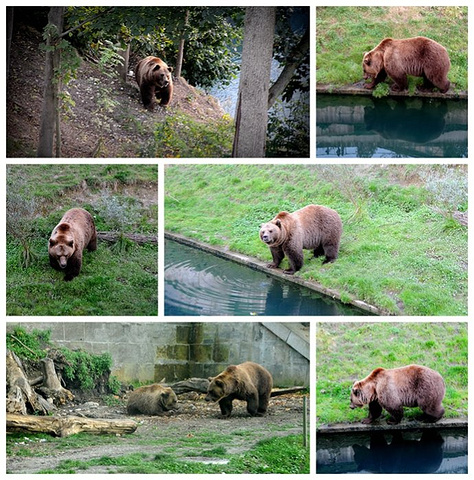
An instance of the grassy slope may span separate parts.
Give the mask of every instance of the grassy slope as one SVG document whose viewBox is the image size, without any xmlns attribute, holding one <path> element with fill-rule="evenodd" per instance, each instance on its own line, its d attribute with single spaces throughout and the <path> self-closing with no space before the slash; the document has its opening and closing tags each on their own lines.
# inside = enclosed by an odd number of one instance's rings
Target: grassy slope
<svg viewBox="0 0 474 480">
<path fill-rule="evenodd" d="M 157 234 L 157 205 L 145 206 L 137 203 L 134 194 L 118 193 L 125 184 L 130 188 L 143 184 L 148 189 L 157 189 L 157 167 L 153 165 L 21 165 L 8 167 L 7 181 L 26 198 L 33 197 L 37 205 L 37 216 L 28 221 L 34 232 L 29 245 L 34 255 L 31 264 L 26 268 L 21 266 L 22 249 L 18 241 L 11 237 L 7 236 L 7 315 L 157 315 L 157 245 L 126 244 L 124 250 L 99 241 L 97 252 L 84 252 L 83 268 L 79 276 L 70 282 L 64 282 L 62 273 L 54 270 L 49 266 L 47 241 L 53 228 L 67 209 L 76 206 L 84 207 L 94 214 L 97 230 L 115 230 L 111 219 L 105 216 L 99 204 L 100 196 L 108 192 L 110 207 L 114 206 L 110 199 L 117 200 L 119 216 L 131 215 L 133 219 L 123 227 L 123 233 L 138 233 Z M 87 183 L 89 192 L 99 199 L 91 204 L 78 203 L 73 199 L 84 179 Z"/>
<path fill-rule="evenodd" d="M 367 416 L 368 412 L 367 408 L 351 410 L 349 406 L 350 389 L 354 381 L 362 379 L 376 367 L 394 368 L 414 363 L 424 365 L 439 371 L 446 381 L 446 394 L 443 404 L 446 410 L 445 417 L 450 418 L 467 416 L 468 402 L 468 338 L 467 323 L 385 323 L 319 323 L 317 329 L 317 362 L 316 366 L 317 378 L 317 424 L 359 421 Z M 420 414 L 420 410 L 405 408 L 405 417 L 412 418 Z"/>
<path fill-rule="evenodd" d="M 451 67 L 448 77 L 456 91 L 464 91 L 468 89 L 467 67 L 468 47 L 468 26 L 467 7 L 317 7 L 317 82 L 323 84 L 331 84 L 335 86 L 342 86 L 362 80 L 362 58 L 364 53 L 372 49 L 385 37 L 406 38 L 416 36 L 425 36 L 437 41 L 446 47 L 450 55 Z"/>
<path fill-rule="evenodd" d="M 347 166 L 210 165 L 168 166 L 165 172 L 165 228 L 210 244 L 227 246 L 231 250 L 266 260 L 271 258 L 268 248 L 258 239 L 259 224 L 271 219 L 280 210 L 292 211 L 310 203 L 317 203 L 335 208 L 341 215 L 344 225 L 340 256 L 334 264 L 321 266 L 322 259 L 310 259 L 311 253 L 306 251 L 304 268 L 297 274 L 338 290 L 347 298 L 352 296 L 378 306 L 392 313 L 412 315 L 467 315 L 467 229 L 453 225 L 447 228 L 445 219 L 429 207 L 430 197 L 425 188 L 392 184 L 388 177 L 398 173 L 401 177 L 410 176 L 417 167 L 373 167 L 365 174 L 360 168 Z"/>
</svg>

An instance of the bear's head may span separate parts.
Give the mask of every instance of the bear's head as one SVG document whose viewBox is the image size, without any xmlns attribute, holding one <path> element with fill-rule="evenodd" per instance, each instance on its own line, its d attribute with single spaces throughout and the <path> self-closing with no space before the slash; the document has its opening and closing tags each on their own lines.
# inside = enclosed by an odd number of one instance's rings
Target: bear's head
<svg viewBox="0 0 474 480">
<path fill-rule="evenodd" d="M 177 397 L 174 391 L 169 387 L 162 387 L 161 393 L 158 398 L 158 403 L 161 408 L 165 411 L 176 409 L 177 403 Z"/>
<path fill-rule="evenodd" d="M 280 238 L 281 234 L 281 223 L 278 219 L 276 222 L 270 222 L 262 224 L 260 228 L 260 239 L 265 243 L 270 246 L 278 242 Z"/>
<path fill-rule="evenodd" d="M 367 404 L 376 399 L 375 382 L 359 381 L 354 383 L 351 391 L 350 402 L 350 408 L 353 409 L 362 407 Z"/>
<path fill-rule="evenodd" d="M 73 255 L 75 251 L 74 238 L 70 231 L 70 228 L 68 224 L 60 224 L 55 231 L 49 240 L 49 246 L 48 251 L 50 256 L 56 259 L 61 269 L 65 269 L 67 266 L 69 258 Z"/>
<path fill-rule="evenodd" d="M 209 382 L 210 382 L 205 400 L 208 401 L 217 402 L 231 393 L 235 387 L 235 384 L 237 380 L 235 375 L 236 367 L 234 366 L 229 366 L 225 371 L 216 377 L 209 377 Z"/>
<path fill-rule="evenodd" d="M 165 88 L 169 86 L 172 80 L 171 76 L 172 68 L 167 66 L 164 62 L 160 63 L 156 63 L 153 67 L 149 77 L 153 79 L 153 83 L 160 88 Z"/>
<path fill-rule="evenodd" d="M 384 67 L 384 60 L 383 53 L 379 51 L 372 51 L 364 54 L 363 61 L 364 79 L 368 79 L 377 77 L 377 76 L 381 71 Z"/>
</svg>

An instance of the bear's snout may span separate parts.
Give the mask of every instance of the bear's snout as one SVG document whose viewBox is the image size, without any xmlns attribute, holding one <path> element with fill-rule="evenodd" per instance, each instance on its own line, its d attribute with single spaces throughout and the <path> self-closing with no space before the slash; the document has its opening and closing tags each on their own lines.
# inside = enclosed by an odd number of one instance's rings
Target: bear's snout
<svg viewBox="0 0 474 480">
<path fill-rule="evenodd" d="M 59 258 L 58 261 L 60 268 L 64 269 L 65 268 L 67 267 L 67 258 L 63 256 Z"/>
</svg>

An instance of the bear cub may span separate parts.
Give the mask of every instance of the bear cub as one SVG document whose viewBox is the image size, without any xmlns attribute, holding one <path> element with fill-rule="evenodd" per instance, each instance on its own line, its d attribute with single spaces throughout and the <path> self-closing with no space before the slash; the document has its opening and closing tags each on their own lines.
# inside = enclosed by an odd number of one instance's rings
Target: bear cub
<svg viewBox="0 0 474 480">
<path fill-rule="evenodd" d="M 232 403 L 234 399 L 242 400 L 247 402 L 247 411 L 252 416 L 263 416 L 267 410 L 273 384 L 273 380 L 271 374 L 262 366 L 252 362 L 245 362 L 239 365 L 232 365 L 228 367 L 218 376 L 209 378 L 210 382 L 205 400 L 207 401 L 218 402 L 221 410 L 222 417 L 226 418 L 230 417 L 233 407 Z"/>
<path fill-rule="evenodd" d="M 80 208 L 73 208 L 66 212 L 58 225 L 54 228 L 49 241 L 48 253 L 51 267 L 57 270 L 65 272 L 64 281 L 70 281 L 79 275 L 82 265 L 82 254 L 85 247 L 90 251 L 95 251 L 97 247 L 97 234 L 93 218 L 91 214 L 85 210 Z"/>
</svg>

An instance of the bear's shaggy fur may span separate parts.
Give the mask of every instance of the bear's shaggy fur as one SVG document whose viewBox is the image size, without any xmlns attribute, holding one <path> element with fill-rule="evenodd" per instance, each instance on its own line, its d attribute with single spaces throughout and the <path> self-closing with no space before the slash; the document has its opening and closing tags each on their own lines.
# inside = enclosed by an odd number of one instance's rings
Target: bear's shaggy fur
<svg viewBox="0 0 474 480">
<path fill-rule="evenodd" d="M 91 214 L 85 210 L 80 208 L 73 208 L 66 212 L 59 223 L 54 229 L 49 240 L 49 247 L 48 249 L 50 264 L 54 269 L 65 272 L 64 281 L 70 281 L 80 273 L 82 263 L 82 254 L 85 247 L 90 251 L 95 251 L 97 247 L 97 235 L 95 225 Z"/>
<path fill-rule="evenodd" d="M 165 107 L 170 104 L 173 94 L 172 67 L 168 67 L 164 61 L 157 57 L 149 56 L 140 61 L 137 65 L 135 74 L 137 83 L 139 87 L 142 100 L 145 108 L 152 111 L 156 103 L 155 99 L 160 100 L 160 106 Z"/>
<path fill-rule="evenodd" d="M 324 263 L 333 262 L 338 256 L 340 240 L 342 233 L 342 222 L 337 212 L 327 207 L 318 205 L 309 205 L 293 213 L 281 212 L 269 222 L 261 225 L 260 234 L 261 240 L 269 246 L 274 263 L 268 264 L 268 268 L 277 268 L 286 254 L 291 267 L 283 272 L 292 275 L 303 267 L 303 249 L 312 249 L 315 257 L 325 255 Z"/>
<path fill-rule="evenodd" d="M 129 397 L 127 404 L 127 410 L 128 414 L 158 415 L 162 413 L 176 408 L 177 402 L 177 398 L 175 393 L 171 388 L 156 384 L 140 387 L 132 392 Z"/>
<path fill-rule="evenodd" d="M 390 424 L 398 424 L 403 416 L 403 406 L 412 407 L 418 406 L 424 413 L 422 420 L 430 422 L 436 422 L 444 415 L 444 409 L 441 404 L 445 394 L 445 384 L 441 374 L 427 367 L 416 365 L 411 365 L 403 367 L 390 369 L 376 368 L 365 379 L 355 382 L 352 388 L 350 405 L 352 409 L 369 404 L 369 416 L 361 422 L 370 424 L 381 415 L 383 408 L 392 416 L 386 421 Z"/>
<path fill-rule="evenodd" d="M 406 90 L 408 86 L 407 75 L 423 77 L 424 81 L 421 90 L 430 90 L 435 86 L 443 93 L 447 92 L 450 86 L 447 76 L 450 66 L 450 60 L 446 49 L 438 43 L 428 38 L 422 37 L 416 37 L 405 39 L 398 39 L 387 38 L 383 40 L 371 51 L 364 54 L 363 61 L 364 78 L 373 80 L 364 87 L 371 89 L 384 80 L 388 75 L 394 82 L 391 88 L 394 92 Z"/>
<path fill-rule="evenodd" d="M 209 378 L 210 382 L 205 400 L 208 401 L 219 402 L 222 415 L 225 418 L 230 417 L 233 407 L 231 402 L 235 399 L 247 401 L 247 410 L 250 415 L 255 416 L 263 416 L 267 410 L 273 384 L 272 376 L 264 367 L 252 362 L 245 362 L 239 365 L 227 367 L 225 371 L 213 378 Z"/>
</svg>

